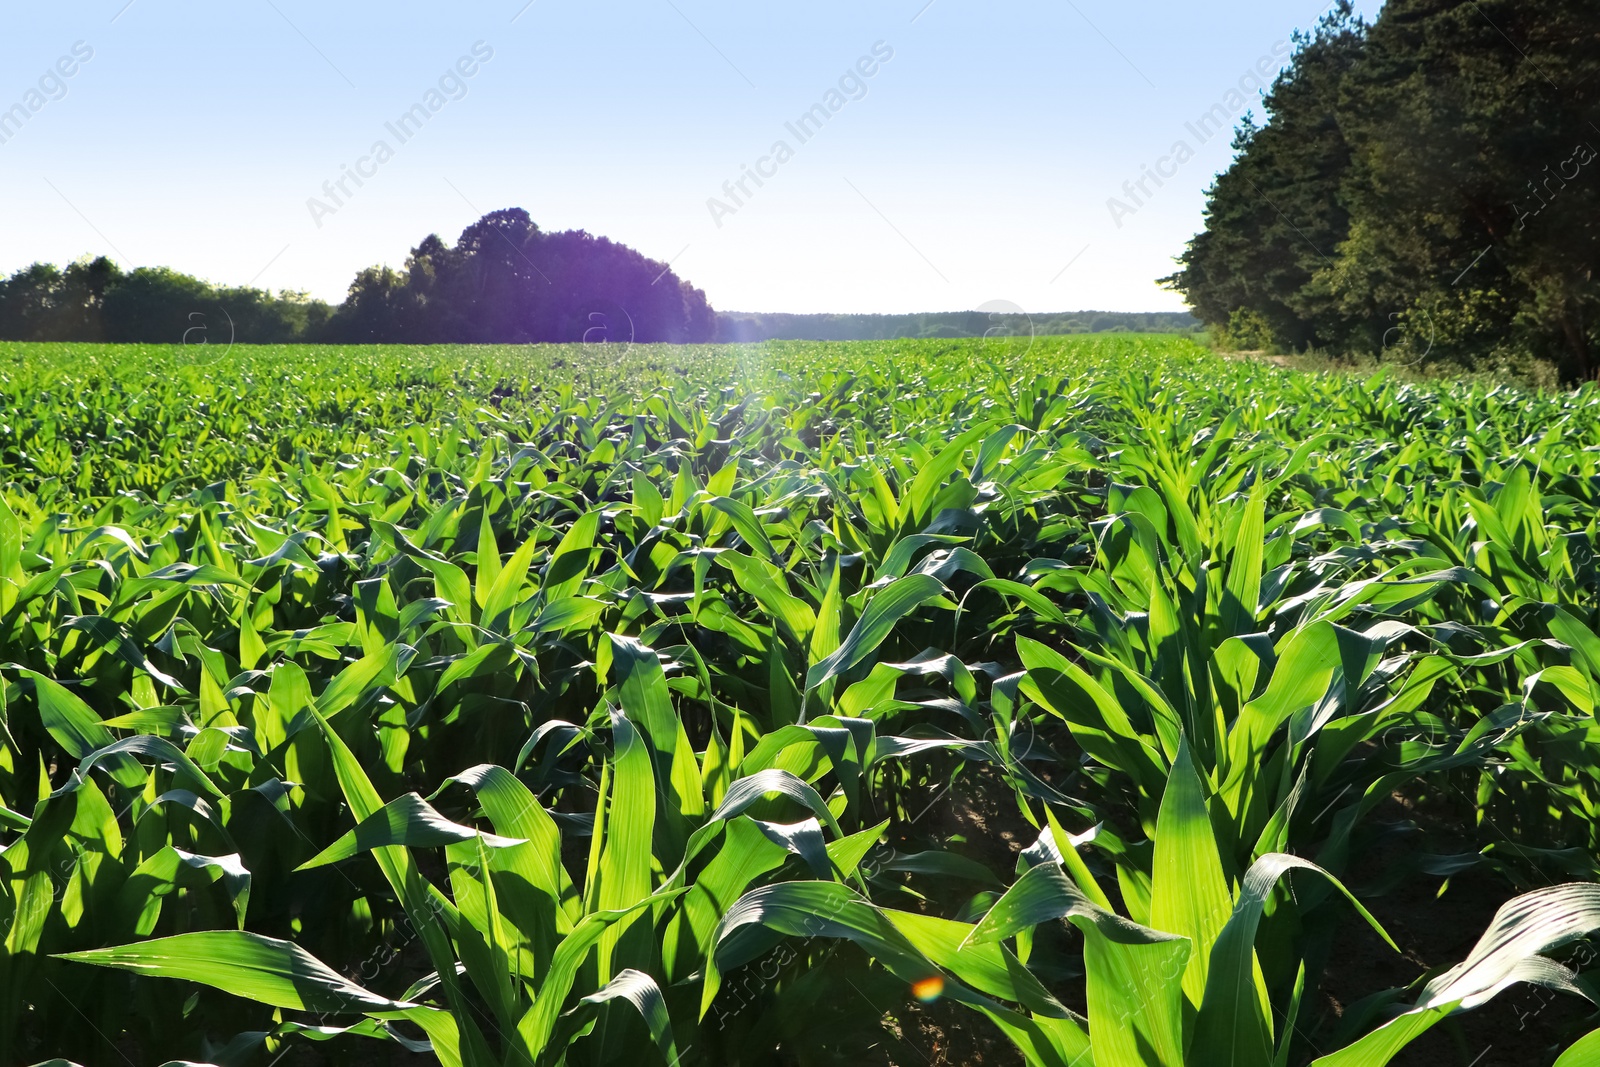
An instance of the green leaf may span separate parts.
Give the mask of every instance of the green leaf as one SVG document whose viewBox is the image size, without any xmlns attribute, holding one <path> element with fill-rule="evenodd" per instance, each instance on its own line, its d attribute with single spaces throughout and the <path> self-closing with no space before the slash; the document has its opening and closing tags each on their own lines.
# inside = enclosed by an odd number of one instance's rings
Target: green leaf
<svg viewBox="0 0 1600 1067">
<path fill-rule="evenodd" d="M 684 727 L 674 709 L 671 694 L 659 656 L 651 649 L 633 638 L 612 635 L 608 638 L 612 652 L 612 675 L 617 684 L 622 706 L 632 725 L 643 731 L 651 752 L 650 760 L 659 790 L 661 812 L 665 817 L 663 841 L 672 849 L 680 848 L 687 835 L 687 819 L 704 814 L 704 800 L 698 764 Z"/>
<path fill-rule="evenodd" d="M 968 430 L 955 439 L 941 451 L 935 459 L 923 465 L 901 498 L 900 507 L 908 526 L 920 523 L 929 516 L 930 506 L 945 482 L 957 469 L 968 450 L 990 432 L 990 425 L 981 425 Z"/>
<path fill-rule="evenodd" d="M 451 822 L 443 817 L 416 793 L 409 793 L 385 805 L 312 859 L 301 865 L 297 870 L 308 870 L 345 860 L 365 851 L 392 846 L 412 848 L 438 848 L 467 841 L 480 840 L 489 848 L 506 848 L 526 843 L 522 840 L 481 833 L 474 829 Z"/>
<path fill-rule="evenodd" d="M 1349 899 L 1364 919 L 1394 948 L 1394 942 L 1371 915 L 1338 880 L 1313 863 L 1285 854 L 1273 854 L 1260 858 L 1245 875 L 1233 913 L 1211 951 L 1209 974 L 1189 1051 L 1195 1061 L 1227 1067 L 1271 1067 L 1273 1061 L 1272 1032 L 1254 951 L 1254 940 L 1269 896 L 1280 878 L 1292 869 L 1306 869 L 1320 874 Z"/>
<path fill-rule="evenodd" d="M 75 630 L 85 633 L 98 645 L 106 648 L 136 670 L 142 670 L 163 685 L 181 692 L 187 692 L 184 686 L 176 679 L 162 671 L 148 660 L 133 633 L 126 625 L 104 616 L 92 615 L 65 618 L 61 623 L 63 629 Z"/>
<path fill-rule="evenodd" d="M 967 943 L 973 925 L 927 915 L 885 909 L 883 913 L 914 947 L 941 969 L 955 975 L 981 993 L 1012 1003 L 1020 1004 L 1031 1012 L 1059 1019 L 1069 1018 L 1067 1010 L 1017 958 L 1009 949 L 996 943 L 976 944 Z"/>
<path fill-rule="evenodd" d="M 119 891 L 119 908 L 137 934 L 145 937 L 153 930 L 161 909 L 163 897 L 174 888 L 199 886 L 222 880 L 233 903 L 239 928 L 244 929 L 248 907 L 252 877 L 237 854 L 215 857 L 192 854 L 168 845 L 139 865 Z"/>
<path fill-rule="evenodd" d="M 1450 1014 L 1453 1007 L 1407 1013 L 1393 1020 L 1345 1048 L 1314 1060 L 1311 1067 L 1385 1067 L 1396 1054 L 1417 1037 L 1424 1033 Z"/>
<path fill-rule="evenodd" d="M 1226 595 L 1223 606 L 1221 639 L 1256 633 L 1256 612 L 1259 604 L 1264 548 L 1265 486 L 1259 479 L 1250 492 L 1236 539 L 1227 577 Z"/>
<path fill-rule="evenodd" d="M 667 1067 L 676 1067 L 680 1057 L 673 1037 L 670 1016 L 661 991 L 655 980 L 645 973 L 632 969 L 625 969 L 599 991 L 580 1000 L 579 1006 L 562 1018 L 561 1031 L 553 1045 L 558 1049 L 563 1049 L 579 1029 L 593 1019 L 596 1009 L 614 1000 L 624 1000 L 635 1008 L 644 1021 L 657 1050 Z"/>
<path fill-rule="evenodd" d="M 489 819 L 501 835 L 523 839 L 523 843 L 499 849 L 489 857 L 494 868 L 516 875 L 523 884 L 547 897 L 553 909 L 551 920 L 560 933 L 566 933 L 581 915 L 576 889 L 561 862 L 561 840 L 558 826 L 532 792 L 511 772 L 497 765 L 481 765 L 446 780 L 434 796 L 456 783 L 472 788 Z M 516 892 L 507 896 L 508 907 L 519 908 Z M 519 918 L 518 925 L 529 931 L 535 924 Z"/>
<path fill-rule="evenodd" d="M 1544 952 L 1600 930 L 1600 883 L 1571 883 L 1538 890 L 1520 896 L 1502 906 L 1465 961 L 1429 982 L 1417 1007 L 1434 1007 L 1444 1003 L 1459 1003 L 1469 1009 L 1483 1004 L 1512 982 L 1525 979 L 1524 965 Z"/>
<path fill-rule="evenodd" d="M 1018 582 L 999 578 L 989 578 L 976 583 L 973 588 L 991 589 L 1004 595 L 1014 597 L 1022 602 L 1041 617 L 1052 622 L 1065 622 L 1066 618 L 1060 609 L 1042 593 L 1031 587 Z"/>
<path fill-rule="evenodd" d="M 1187 937 L 1196 947 L 1183 975 L 1183 989 L 1192 1004 L 1198 1007 L 1206 987 L 1209 951 L 1226 925 L 1232 910 L 1232 901 L 1207 807 L 1202 781 L 1194 767 L 1186 741 L 1181 743 L 1160 808 L 1155 846 L 1149 923 L 1155 928 Z"/>
<path fill-rule="evenodd" d="M 526 590 L 528 571 L 537 548 L 537 534 L 525 541 L 499 571 L 485 597 L 481 617 L 483 628 L 497 634 L 506 635 L 510 629 L 508 616 Z"/>
<path fill-rule="evenodd" d="M 115 743 L 116 738 L 92 709 L 79 697 L 55 681 L 33 671 L 11 665 L 33 680 L 42 724 L 52 737 L 72 758 L 81 760 L 97 750 L 106 748 Z"/>
<path fill-rule="evenodd" d="M 41 723 L 50 735 L 72 758 L 88 762 L 84 770 L 103 762 L 114 781 L 135 794 L 144 788 L 147 776 L 144 768 L 125 751 L 119 750 L 116 737 L 100 718 L 81 698 L 50 678 L 15 664 L 5 664 L 34 682 Z M 209 784 L 202 774 L 200 780 Z"/>
<path fill-rule="evenodd" d="M 788 640 L 798 643 L 809 641 L 816 623 L 816 616 L 809 606 L 791 593 L 781 571 L 768 561 L 732 551 L 724 551 L 717 556 L 717 562 L 732 571 L 737 585 L 756 600 L 772 621 L 780 626 Z"/>
<path fill-rule="evenodd" d="M 453 660 L 439 678 L 435 691 L 441 693 L 459 681 L 499 674 L 505 671 L 518 660 L 516 649 L 507 641 L 497 641 L 479 646 L 474 650 Z"/>
<path fill-rule="evenodd" d="M 657 813 L 657 796 L 648 749 L 627 717 L 620 711 L 613 713 L 612 723 L 615 752 L 612 762 L 613 781 L 609 809 L 603 822 L 603 844 L 598 873 L 597 908 L 603 912 L 627 911 L 651 895 L 652 836 Z M 600 976 L 603 982 L 613 977 L 613 955 L 633 920 L 627 919 L 605 930 L 599 941 Z M 596 819 L 596 835 L 602 834 L 602 820 Z M 624 960 L 624 967 L 636 961 Z"/>
<path fill-rule="evenodd" d="M 590 511 L 572 523 L 556 548 L 544 572 L 542 592 L 548 603 L 576 594 L 581 587 L 598 534 L 601 515 L 600 511 Z"/>
<path fill-rule="evenodd" d="M 1555 1063 L 1553 1067 L 1600 1067 L 1600 1030 L 1596 1030 L 1581 1038 L 1564 1052 Z"/>
<path fill-rule="evenodd" d="M 1036 641 L 1021 637 L 1017 638 L 1017 653 L 1029 672 L 1020 687 L 1032 699 L 1064 720 L 1077 743 L 1092 757 L 1107 766 L 1129 774 L 1147 795 L 1158 796 L 1166 783 L 1161 758 L 1154 748 L 1137 732 L 1118 701 L 1082 669 L 1061 654 Z"/>
<path fill-rule="evenodd" d="M 445 928 L 460 922 L 459 913 L 444 895 L 424 879 L 408 849 L 399 845 L 377 845 L 373 850 L 374 857 L 421 939 L 442 986 L 451 1009 L 465 1034 L 463 1038 L 475 1067 L 479 1061 L 488 1062 L 487 1044 L 468 1011 L 456 978 L 456 959 Z M 306 708 L 323 735 L 339 786 L 358 824 L 380 813 L 385 805 L 353 752 L 314 705 Z"/>
<path fill-rule="evenodd" d="M 605 602 L 591 598 L 577 597 L 567 597 L 549 603 L 542 609 L 532 624 L 532 629 L 539 634 L 552 633 L 561 635 L 589 626 L 601 617 L 607 606 Z"/>
<path fill-rule="evenodd" d="M 1134 1067 L 1183 1067 L 1183 979 L 1193 946 L 1188 937 L 1152 930 L 1104 910 L 1086 897 L 1057 865 L 1044 862 L 1027 870 L 974 928 L 967 941 L 974 944 L 993 943 L 1024 932 L 1041 923 L 1066 917 L 1084 933 L 1091 1040 L 1095 1064 Z"/>
<path fill-rule="evenodd" d="M 601 939 L 615 924 L 630 922 L 648 907 L 668 902 L 689 891 L 686 886 L 669 890 L 665 888 L 627 908 L 616 911 L 597 911 L 586 915 L 562 941 L 530 1007 L 518 1024 L 518 1034 L 529 1049 L 545 1049 L 550 1045 L 563 1005 L 580 968 Z"/>
<path fill-rule="evenodd" d="M 496 534 L 493 527 L 489 507 L 483 507 L 479 513 L 480 517 L 477 550 L 477 573 L 474 585 L 474 598 L 480 609 L 487 607 L 489 595 L 502 569 Z"/>
<path fill-rule="evenodd" d="M 927 574 L 914 574 L 897 580 L 877 593 L 871 600 L 848 636 L 833 653 L 813 666 L 808 673 L 806 686 L 808 691 L 856 667 L 881 645 L 901 619 L 944 593 L 944 584 Z"/>
<path fill-rule="evenodd" d="M 838 882 L 790 882 L 754 890 L 738 900 L 719 924 L 707 962 L 701 1018 L 716 998 L 723 970 L 749 961 L 763 943 L 740 937 L 742 928 L 758 927 L 789 936 L 846 938 L 857 944 L 894 976 L 909 985 L 937 977 L 945 997 L 986 1014 L 1023 1052 L 1031 1063 L 1051 1067 L 1089 1067 L 1092 1061 L 1084 1033 L 1069 1018 L 1031 1017 L 1012 1010 L 967 986 L 966 979 L 1015 992 L 1021 1000 L 1034 1000 L 1054 1013 L 1059 1010 L 1009 954 L 970 948 L 959 936 L 966 926 L 878 909 Z M 918 946 L 919 941 L 941 956 L 954 972 L 946 975 Z M 1026 992 L 1013 983 L 1021 980 Z"/>
<path fill-rule="evenodd" d="M 330 719 L 358 702 L 370 691 L 386 687 L 394 683 L 410 662 L 415 652 L 409 646 L 390 643 L 377 652 L 366 655 L 345 667 L 329 684 L 317 699 L 316 704 L 321 714 Z"/>
<path fill-rule="evenodd" d="M 718 497 L 710 501 L 710 506 L 728 516 L 737 532 L 752 553 L 765 560 L 777 561 L 779 557 L 755 513 L 748 505 L 727 497 Z"/>
<path fill-rule="evenodd" d="M 1583 996 L 1591 995 L 1575 982 L 1572 972 L 1540 954 L 1600 930 L 1600 884 L 1574 883 L 1550 887 L 1517 897 L 1501 908 L 1466 960 L 1430 981 L 1414 1009 L 1388 1022 L 1346 1048 L 1315 1060 L 1312 1067 L 1382 1067 L 1412 1040 L 1455 1011 L 1479 1007 L 1515 982 L 1527 982 Z M 1557 1062 L 1570 1067 L 1600 1061 L 1600 1037 L 1593 1033 L 1583 1039 Z"/>
<path fill-rule="evenodd" d="M 165 738 L 148 735 L 139 735 L 114 742 L 87 755 L 79 764 L 80 773 L 87 775 L 93 767 L 103 763 L 115 768 L 131 757 L 143 756 L 157 763 L 174 765 L 195 785 L 214 799 L 221 800 L 225 798 L 225 794 L 186 753 Z M 139 777 L 144 778 L 141 770 Z"/>
<path fill-rule="evenodd" d="M 349 981 L 293 943 L 241 931 L 206 931 L 178 935 L 119 947 L 64 954 L 58 958 L 147 975 L 196 982 L 275 1007 L 325 1013 L 405 1011 L 414 1005 L 388 1000 Z"/>
<path fill-rule="evenodd" d="M 1221 790 L 1235 814 L 1242 810 L 1241 796 L 1249 789 L 1270 739 L 1291 716 L 1322 701 L 1343 663 L 1337 628 L 1324 620 L 1294 631 L 1283 643 L 1282 652 L 1264 693 L 1244 706 L 1230 734 L 1226 778 Z"/>
</svg>

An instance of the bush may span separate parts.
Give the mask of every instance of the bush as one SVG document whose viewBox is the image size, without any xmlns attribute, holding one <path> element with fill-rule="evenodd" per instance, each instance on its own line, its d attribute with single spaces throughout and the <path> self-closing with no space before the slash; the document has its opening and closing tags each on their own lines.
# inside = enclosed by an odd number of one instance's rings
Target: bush
<svg viewBox="0 0 1600 1067">
<path fill-rule="evenodd" d="M 1253 309 L 1240 308 L 1233 311 L 1226 327 L 1219 326 L 1215 328 L 1213 336 L 1216 347 L 1226 351 L 1264 351 L 1273 347 L 1274 340 L 1270 324 L 1263 314 Z"/>
</svg>

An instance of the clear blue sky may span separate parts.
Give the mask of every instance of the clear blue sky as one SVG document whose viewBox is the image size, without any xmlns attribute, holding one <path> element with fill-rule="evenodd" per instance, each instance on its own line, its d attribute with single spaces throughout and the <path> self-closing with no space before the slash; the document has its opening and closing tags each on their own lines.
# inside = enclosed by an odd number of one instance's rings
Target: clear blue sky
<svg viewBox="0 0 1600 1067">
<path fill-rule="evenodd" d="M 716 0 L 501 0 L 479 3 L 144 0 L 12 4 L 0 19 L 0 112 L 20 104 L 26 119 L 0 117 L 0 271 L 103 252 L 128 265 L 169 265 L 220 283 L 303 289 L 336 302 L 358 269 L 377 262 L 402 267 L 409 248 L 431 231 L 452 240 L 482 212 L 520 205 L 545 229 L 587 228 L 669 261 L 723 310 L 881 312 L 967 309 L 1005 299 L 1032 311 L 1179 309 L 1182 301 L 1153 284 L 1200 225 L 1204 188 L 1230 158 L 1226 135 L 1202 142 L 1185 126 L 1218 104 L 1276 44 L 1318 19 L 1321 0 L 1203 4 L 1173 0 L 812 0 L 783 3 Z M 817 104 L 828 119 L 803 142 L 788 126 Z M 427 120 L 403 142 L 389 127 L 416 104 Z M 1133 199 L 1122 188 L 1150 166 L 1170 174 Z M 1138 209 L 1113 221 L 1109 198 Z M 1179 140 L 1194 150 L 1181 164 L 1170 155 Z M 745 165 L 767 172 L 757 187 Z M 358 187 L 343 168 L 367 173 Z"/>
</svg>

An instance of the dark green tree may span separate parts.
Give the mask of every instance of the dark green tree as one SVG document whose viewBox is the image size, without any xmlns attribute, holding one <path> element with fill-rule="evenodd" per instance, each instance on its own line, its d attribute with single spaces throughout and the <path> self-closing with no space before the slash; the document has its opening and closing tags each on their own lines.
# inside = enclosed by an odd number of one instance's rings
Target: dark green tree
<svg viewBox="0 0 1600 1067">
<path fill-rule="evenodd" d="M 1251 311 L 1265 319 L 1277 344 L 1294 349 L 1341 342 L 1347 329 L 1319 275 L 1329 267 L 1351 224 L 1340 194 L 1352 157 L 1336 115 L 1342 87 L 1361 56 L 1367 30 L 1348 0 L 1340 0 L 1310 34 L 1296 34 L 1294 59 L 1263 98 L 1268 120 L 1259 127 L 1248 115 L 1234 137 L 1235 163 L 1209 189 L 1205 228 L 1179 259 L 1182 269 L 1162 282 L 1185 294 L 1201 319 L 1211 325 L 1226 325 L 1237 310 Z"/>
<path fill-rule="evenodd" d="M 167 268 L 141 268 L 125 274 L 106 258 L 81 261 L 63 269 L 39 263 L 0 280 L 0 340 L 193 344 L 325 342 L 362 343 L 708 342 L 715 338 L 718 321 L 703 292 L 682 280 L 667 266 L 618 243 L 580 231 L 544 234 L 521 208 L 494 212 L 468 226 L 453 247 L 433 234 L 414 247 L 403 270 L 375 266 L 358 273 L 338 310 L 293 290 L 275 294 L 247 287 L 222 288 Z"/>
<path fill-rule="evenodd" d="M 1600 85 L 1600 8 L 1587 0 L 1479 0 L 1392 0 L 1372 29 L 1366 54 L 1347 84 L 1339 119 L 1356 150 L 1344 192 L 1356 221 L 1331 286 L 1348 318 L 1404 313 L 1427 325 L 1435 355 L 1469 364 L 1499 350 L 1517 349 L 1560 362 L 1567 378 L 1592 377 L 1596 289 L 1591 273 L 1600 252 L 1600 136 L 1595 95 Z"/>
<path fill-rule="evenodd" d="M 219 289 L 203 281 L 166 268 L 142 268 L 126 274 L 114 263 L 104 257 L 80 260 L 61 270 L 49 264 L 36 264 L 0 281 L 0 339 L 30 341 L 154 343 L 286 343 L 313 337 L 326 321 L 331 309 L 303 293 L 287 292 L 276 294 L 253 288 Z"/>
<path fill-rule="evenodd" d="M 1600 8 L 1592 0 L 1391 0 L 1369 29 L 1342 3 L 1299 46 L 1292 65 L 1266 98 L 1268 121 L 1240 129 L 1235 162 L 1210 190 L 1204 231 L 1191 242 L 1168 284 L 1185 293 L 1204 322 L 1222 326 L 1240 309 L 1263 316 L 1279 345 L 1370 352 L 1404 344 L 1414 356 L 1470 366 L 1538 358 L 1556 363 L 1567 380 L 1594 377 L 1600 332 L 1600 288 L 1594 276 L 1600 245 Z"/>
<path fill-rule="evenodd" d="M 716 318 L 703 293 L 677 277 L 667 266 L 614 241 L 579 231 L 543 233 L 523 209 L 496 210 L 466 228 L 453 247 L 432 234 L 412 249 L 404 272 L 369 267 L 352 284 L 349 297 L 327 326 L 327 337 L 337 341 L 404 341 L 420 343 L 594 343 L 709 342 L 716 334 Z"/>
</svg>

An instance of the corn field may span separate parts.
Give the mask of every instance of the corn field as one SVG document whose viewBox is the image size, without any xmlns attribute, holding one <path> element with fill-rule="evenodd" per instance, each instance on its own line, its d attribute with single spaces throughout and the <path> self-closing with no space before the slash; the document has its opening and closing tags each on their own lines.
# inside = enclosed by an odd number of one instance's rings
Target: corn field
<svg viewBox="0 0 1600 1067">
<path fill-rule="evenodd" d="M 1534 395 L 1503 388 L 1303 374 L 1219 358 L 1186 340 L 1123 336 L 1033 343 L 935 341 L 702 348 L 240 348 L 208 360 L 192 349 L 0 344 L 0 1065 L 434 1063 L 455 1067 L 973 1062 L 1048 1067 L 1378 1067 L 1390 1063 L 1600 1064 L 1588 939 L 1600 930 L 1600 588 L 1600 392 Z M 1424 927 L 1470 884 L 1489 901 L 1455 957 L 1421 959 L 1389 923 L 1400 898 Z M 1356 947 L 1403 970 L 1398 982 L 1351 988 Z M 1528 1029 L 1505 1006 L 1533 988 L 1551 1007 Z"/>
</svg>

